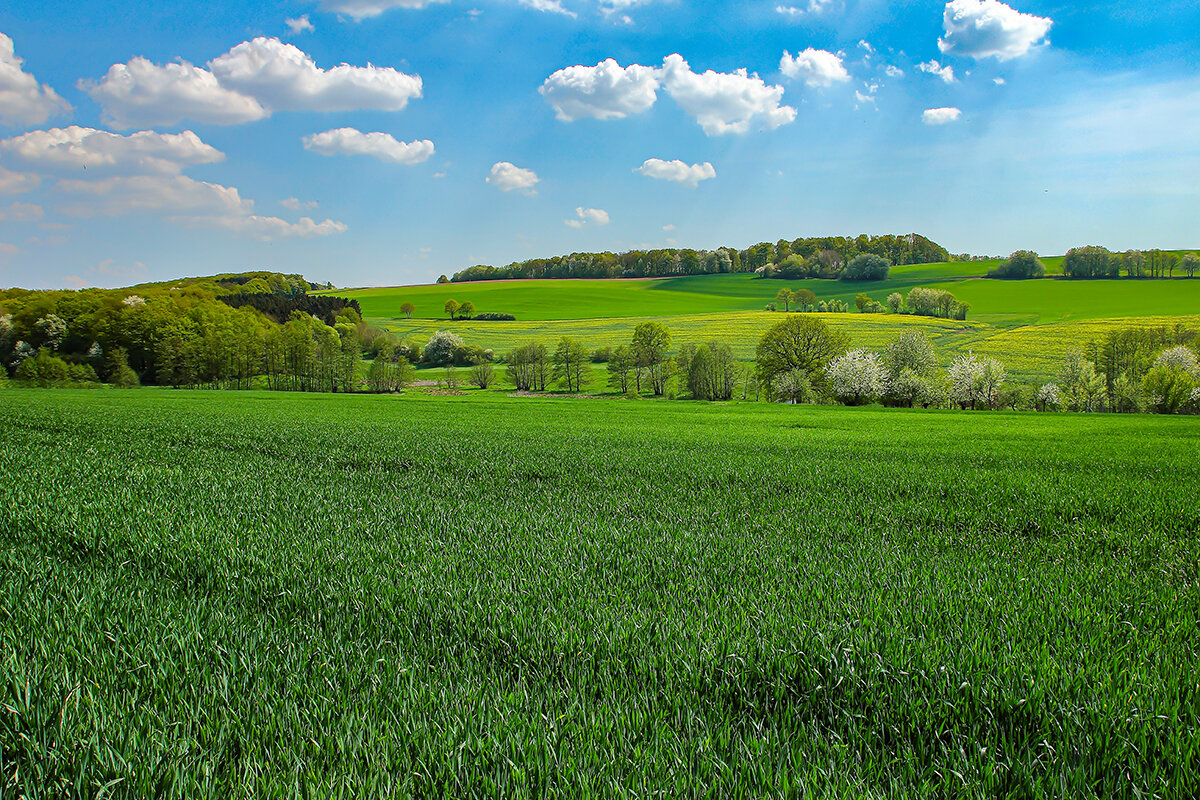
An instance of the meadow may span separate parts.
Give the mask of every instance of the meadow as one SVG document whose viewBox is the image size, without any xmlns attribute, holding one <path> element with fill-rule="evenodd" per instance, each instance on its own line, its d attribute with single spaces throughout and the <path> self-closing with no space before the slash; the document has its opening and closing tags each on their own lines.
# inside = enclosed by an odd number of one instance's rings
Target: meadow
<svg viewBox="0 0 1200 800">
<path fill-rule="evenodd" d="M 330 290 L 316 294 L 332 294 L 358 300 L 366 319 L 389 326 L 408 321 L 400 307 L 405 301 L 415 304 L 414 320 L 449 320 L 443 308 L 446 300 L 471 301 L 478 312 L 510 313 L 519 321 L 564 320 L 622 317 L 654 317 L 763 310 L 781 288 L 812 290 L 822 300 L 838 299 L 851 304 L 860 291 L 883 303 L 891 292 L 907 293 L 914 285 L 945 289 L 971 303 L 970 319 L 985 322 L 1030 323 L 1068 319 L 1089 319 L 1200 313 L 1200 280 L 1181 278 L 1170 280 L 1072 280 L 1052 277 L 1038 280 L 1006 281 L 953 275 L 964 270 L 976 275 L 992 262 L 967 262 L 894 268 L 891 278 L 876 282 L 852 282 L 833 280 L 764 280 L 748 274 L 735 274 L 623 280 L 525 280 Z"/>
<path fill-rule="evenodd" d="M 1193 664 L 1200 644 L 1200 509 L 1191 490 L 1200 480 L 1194 419 L 1129 415 L 1047 415 L 533 398 L 474 391 L 460 397 L 146 391 L 7 392 L 0 416 L 0 795 L 23 797 L 545 796 L 1080 797 L 1192 797 L 1200 785 L 1200 693 Z"/>
<path fill-rule="evenodd" d="M 781 288 L 811 288 L 821 299 L 840 299 L 852 305 L 859 291 L 883 302 L 892 291 L 906 293 L 916 285 L 946 290 L 972 306 L 967 321 L 958 321 L 897 315 L 822 314 L 823 321 L 850 334 L 854 346 L 877 348 L 901 332 L 917 327 L 930 334 L 946 364 L 956 355 L 970 350 L 1000 358 L 1014 377 L 1035 382 L 1054 378 L 1063 356 L 1071 347 L 1086 347 L 1113 327 L 1194 325 L 1200 322 L 1200 280 L 1071 280 L 1051 277 L 1039 280 L 1007 281 L 976 278 L 998 262 L 985 261 L 896 267 L 887 281 L 860 283 L 824 280 L 777 281 L 741 274 L 621 281 L 575 280 L 540 280 L 381 288 L 333 292 L 359 300 L 365 319 L 400 335 L 425 342 L 437 330 L 454 330 L 468 343 L 502 354 L 530 340 L 552 345 L 562 336 L 572 336 L 592 349 L 627 343 L 632 329 L 641 321 L 656 320 L 670 327 L 675 345 L 720 341 L 729 344 L 739 359 L 751 360 L 760 336 L 783 317 L 763 310 Z M 499 311 L 515 314 L 516 322 L 449 321 L 441 307 L 450 298 L 473 301 L 477 311 Z M 411 320 L 400 312 L 401 303 L 408 301 L 418 308 Z M 1062 259 L 1047 259 L 1051 267 Z"/>
</svg>

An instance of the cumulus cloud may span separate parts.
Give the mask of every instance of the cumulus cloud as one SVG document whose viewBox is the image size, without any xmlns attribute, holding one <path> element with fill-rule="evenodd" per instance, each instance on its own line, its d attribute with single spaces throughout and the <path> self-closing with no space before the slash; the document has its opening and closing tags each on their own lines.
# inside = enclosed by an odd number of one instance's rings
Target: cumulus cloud
<svg viewBox="0 0 1200 800">
<path fill-rule="evenodd" d="M 447 2 L 447 0 L 322 0 L 320 7 L 323 10 L 345 15 L 357 22 L 361 20 L 378 16 L 394 8 L 415 9 L 420 9 L 434 3 Z"/>
<path fill-rule="evenodd" d="M 286 26 L 290 29 L 293 34 L 297 34 L 305 32 L 312 32 L 316 29 L 311 22 L 308 15 L 304 14 L 298 18 L 291 18 L 285 19 Z"/>
<path fill-rule="evenodd" d="M 898 78 L 903 77 L 904 71 L 900 68 L 893 65 L 887 65 L 884 71 L 887 76 L 893 78 Z"/>
<path fill-rule="evenodd" d="M 0 207 L 0 221 L 11 222 L 33 222 L 42 219 L 44 215 L 44 211 L 41 206 L 34 204 L 29 204 L 17 202 L 13 202 L 8 207 Z"/>
<path fill-rule="evenodd" d="M 80 86 L 103 107 L 106 122 L 121 129 L 143 125 L 170 125 L 186 119 L 217 124 L 237 124 L 264 118 L 276 111 L 301 111 L 402 110 L 410 99 L 422 97 L 422 79 L 388 67 L 339 65 L 328 69 L 319 68 L 307 53 L 276 38 L 259 37 L 240 44 L 208 63 L 207 70 L 182 60 L 160 66 L 138 56 L 123 64 L 114 64 L 99 82 L 81 81 Z"/>
<path fill-rule="evenodd" d="M 922 115 L 922 120 L 925 125 L 942 125 L 956 121 L 960 119 L 962 113 L 960 109 L 952 107 L 944 107 L 925 110 Z"/>
<path fill-rule="evenodd" d="M 835 83 L 848 81 L 850 77 L 840 56 L 824 50 L 815 49 L 810 47 L 793 57 L 785 50 L 780 62 L 780 70 L 786 76 L 792 78 L 802 78 L 809 87 L 829 87 Z"/>
<path fill-rule="evenodd" d="M 0 151 L 50 176 L 59 176 L 51 188 L 60 199 L 56 209 L 71 216 L 88 217 L 140 214 L 161 214 L 171 221 L 191 225 L 214 225 L 261 239 L 327 235 L 344 231 L 344 224 L 330 220 L 318 223 L 306 218 L 294 223 L 273 217 L 258 217 L 253 212 L 253 201 L 242 197 L 237 188 L 199 180 L 181 174 L 187 167 L 218 162 L 225 156 L 190 131 L 173 135 L 146 131 L 125 135 L 76 126 L 60 129 L 38 130 L 0 141 Z M 42 218 L 43 210 L 38 206 L 15 203 L 0 211 L 0 219 L 30 221 Z M 41 180 L 36 172 L 25 175 L 0 171 L 0 189 L 9 181 L 25 182 Z"/>
<path fill-rule="evenodd" d="M 786 17 L 799 17 L 809 14 L 819 14 L 831 8 L 835 0 L 808 0 L 808 3 L 802 7 L 793 5 L 776 5 L 776 12 Z"/>
<path fill-rule="evenodd" d="M 610 222 L 609 214 L 604 210 L 594 208 L 576 207 L 576 218 L 564 220 L 564 222 L 567 226 L 575 228 L 582 228 L 590 224 L 599 226 L 606 225 Z"/>
<path fill-rule="evenodd" d="M 13 172 L 0 166 L 0 194 L 17 194 L 32 190 L 40 184 L 40 178 L 37 174 Z"/>
<path fill-rule="evenodd" d="M 731 73 L 719 73 L 712 70 L 699 74 L 692 71 L 687 61 L 679 54 L 673 54 L 664 59 L 661 80 L 664 88 L 684 111 L 694 116 L 706 134 L 710 136 L 732 133 L 745 133 L 753 126 L 774 129 L 794 121 L 797 112 L 793 107 L 780 105 L 784 89 L 780 86 L 769 86 L 756 75 L 751 75 L 743 68 Z"/>
<path fill-rule="evenodd" d="M 701 181 L 716 178 L 716 173 L 712 164 L 708 162 L 689 165 L 681 160 L 674 160 L 668 161 L 656 158 L 650 158 L 634 171 L 651 178 L 676 182 L 695 189 Z"/>
<path fill-rule="evenodd" d="M 569 10 L 562 6 L 560 0 L 520 0 L 521 4 L 532 9 L 543 12 L 562 14 L 574 18 L 577 16 L 575 12 Z"/>
<path fill-rule="evenodd" d="M 19 248 L 9 243 L 0 241 L 0 255 L 14 255 L 20 252 Z"/>
<path fill-rule="evenodd" d="M 279 239 L 301 238 L 305 239 L 340 234 L 347 230 L 347 226 L 343 223 L 329 219 L 319 222 L 307 217 L 302 217 L 296 222 L 289 222 L 280 218 L 271 216 L 246 215 L 240 216 L 188 217 L 177 220 L 191 227 L 216 227 L 264 241 Z"/>
<path fill-rule="evenodd" d="M 37 170 L 76 173 L 85 169 L 92 170 L 94 174 L 177 174 L 186 166 L 215 163 L 225 159 L 222 152 L 203 142 L 193 131 L 171 134 L 144 131 L 125 135 L 79 126 L 33 131 L 0 141 L 0 151 Z"/>
<path fill-rule="evenodd" d="M 133 176 L 115 176 L 97 180 L 69 179 L 57 181 L 54 189 L 69 199 L 61 210 L 75 217 L 116 216 L 141 212 L 159 212 L 168 214 L 191 213 L 221 213 L 239 215 L 251 213 L 253 203 L 241 197 L 237 188 L 196 180 L 183 175 L 137 175 Z"/>
<path fill-rule="evenodd" d="M 190 227 L 215 227 L 262 240 L 281 238 L 308 238 L 342 233 L 347 229 L 343 223 L 328 219 L 318 223 L 305 216 L 293 223 L 276 217 L 254 215 L 252 201 L 242 197 L 236 188 L 192 179 L 183 175 L 113 176 L 99 180 L 59 180 L 54 189 L 66 199 L 60 210 L 70 215 L 82 217 L 115 216 L 142 213 L 162 213 L 168 221 Z"/>
<path fill-rule="evenodd" d="M 51 117 L 70 111 L 72 107 L 48 85 L 38 83 L 34 76 L 23 70 L 23 60 L 16 56 L 13 39 L 0 32 L 0 124 L 15 127 L 41 124 Z"/>
<path fill-rule="evenodd" d="M 918 64 L 917 67 L 920 71 L 940 77 L 946 83 L 954 83 L 956 79 L 953 69 L 950 65 L 942 65 L 936 60 L 932 60 Z"/>
<path fill-rule="evenodd" d="M 383 132 L 373 132 L 365 133 L 351 127 L 344 127 L 302 137 L 305 148 L 323 155 L 368 155 L 384 161 L 400 164 L 415 164 L 425 161 L 434 154 L 434 143 L 429 140 L 418 140 L 411 142 L 402 142 Z"/>
<path fill-rule="evenodd" d="M 533 170 L 518 167 L 510 162 L 497 162 L 492 167 L 486 182 L 495 186 L 504 192 L 519 190 L 530 195 L 536 194 L 534 187 L 541 180 Z"/>
<path fill-rule="evenodd" d="M 944 37 L 939 39 L 939 48 L 943 53 L 969 56 L 978 59 L 992 57 L 1004 61 L 1025 55 L 1033 46 L 1044 40 L 1053 24 L 1051 19 L 1020 12 L 998 0 L 951 0 L 944 8 Z"/>
<path fill-rule="evenodd" d="M 684 111 L 693 116 L 708 136 L 732 133 L 746 133 L 753 126 L 770 129 L 792 122 L 797 114 L 794 108 L 780 105 L 784 89 L 780 86 L 769 86 L 755 74 L 748 74 L 744 68 L 731 73 L 718 73 L 710 69 L 702 74 L 695 73 L 679 53 L 665 58 L 660 69 L 634 64 L 624 68 L 611 57 L 593 66 L 578 65 L 558 70 L 546 79 L 539 91 L 553 107 L 559 120 L 569 122 L 584 118 L 615 119 L 642 112 L 654 105 L 659 88 L 664 89 Z"/>
<path fill-rule="evenodd" d="M 280 201 L 280 205 L 285 208 L 296 211 L 316 209 L 319 204 L 317 201 L 302 201 L 298 198 L 294 197 L 289 197 Z"/>
<path fill-rule="evenodd" d="M 655 103 L 659 86 L 656 69 L 636 64 L 622 68 L 616 60 L 609 58 L 593 66 L 577 65 L 558 70 L 548 77 L 539 90 L 554 109 L 559 120 L 569 122 L 584 118 L 615 119 L 645 111 Z"/>
<path fill-rule="evenodd" d="M 264 118 L 270 113 L 255 99 L 220 85 L 216 77 L 207 70 L 182 60 L 159 66 L 142 57 L 136 57 L 125 63 L 112 65 L 100 82 L 80 81 L 80 87 L 102 106 L 104 122 L 118 129 L 156 125 L 173 125 L 184 119 L 220 125 L 239 124 Z"/>
<path fill-rule="evenodd" d="M 319 68 L 310 56 L 298 48 L 274 38 L 258 37 L 235 47 L 209 63 L 210 69 L 222 85 L 252 96 L 272 111 L 341 111 L 362 110 L 401 111 L 410 99 L 422 97 L 422 81 L 419 76 L 402 73 L 391 67 L 357 67 L 344 64 L 328 69 Z"/>
</svg>

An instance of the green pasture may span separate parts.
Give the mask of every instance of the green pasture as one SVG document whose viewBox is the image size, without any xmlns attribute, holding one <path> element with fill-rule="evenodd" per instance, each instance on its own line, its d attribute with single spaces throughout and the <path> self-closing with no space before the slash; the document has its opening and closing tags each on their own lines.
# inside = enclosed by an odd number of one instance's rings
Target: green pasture
<svg viewBox="0 0 1200 800">
<path fill-rule="evenodd" d="M 1108 330 L 1125 327 L 1170 326 L 1181 324 L 1200 329 L 1200 314 L 1173 316 L 1117 317 L 1098 319 L 1067 319 L 1036 324 L 965 322 L 904 315 L 848 313 L 816 315 L 832 327 L 847 332 L 852 346 L 878 349 L 904 331 L 918 329 L 929 335 L 946 366 L 957 355 L 970 351 L 998 358 L 1014 378 L 1033 381 L 1054 380 L 1066 352 L 1073 347 L 1086 348 L 1090 343 L 1100 341 Z M 425 321 L 417 320 L 388 324 L 389 329 L 422 342 L 438 330 L 452 330 L 468 343 L 502 354 L 519 345 L 535 340 L 552 348 L 562 335 L 578 338 L 592 349 L 629 343 L 635 325 L 651 320 L 665 324 L 672 333 L 673 347 L 717 341 L 731 345 L 737 358 L 752 361 L 759 338 L 773 325 L 785 319 L 785 314 L 766 312 L 741 312 L 721 314 L 522 322 Z"/>
<path fill-rule="evenodd" d="M 860 291 L 882 302 L 893 290 L 905 294 L 915 285 L 946 289 L 972 305 L 968 321 L 1011 325 L 1077 319 L 1200 314 L 1200 279 L 1148 280 L 1070 280 L 1058 278 L 1022 281 L 961 278 L 950 280 L 935 270 L 896 275 L 886 281 L 857 283 L 814 279 L 794 281 L 764 280 L 742 274 L 621 281 L 567 280 L 492 282 L 349 290 L 334 290 L 337 295 L 357 299 L 368 321 L 398 329 L 440 319 L 448 323 L 443 307 L 446 299 L 471 300 L 477 312 L 492 311 L 514 314 L 519 322 L 677 316 L 760 311 L 785 287 L 794 290 L 809 288 L 822 299 L 840 299 L 851 304 Z M 417 308 L 412 320 L 407 320 L 400 310 L 402 302 L 412 302 Z"/>
<path fill-rule="evenodd" d="M 1128 415 L 1015 414 L 538 398 L 469 391 L 462 398 L 149 390 L 9 391 L 0 407 L 0 783 L 4 797 L 202 798 L 507 796 L 917 798 L 940 797 L 1188 797 L 1200 783 L 1195 655 L 1200 648 L 1200 508 L 1188 488 L 1200 482 L 1200 431 L 1193 419 Z"/>
</svg>

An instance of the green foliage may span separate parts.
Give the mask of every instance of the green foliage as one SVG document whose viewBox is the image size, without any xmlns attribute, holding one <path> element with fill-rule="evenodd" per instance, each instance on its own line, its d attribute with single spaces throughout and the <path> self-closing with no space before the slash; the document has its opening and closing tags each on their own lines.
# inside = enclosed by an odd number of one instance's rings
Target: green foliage
<svg viewBox="0 0 1200 800">
<path fill-rule="evenodd" d="M 656 396 L 661 396 L 665 393 L 666 383 L 668 376 L 667 363 L 668 353 L 671 343 L 671 333 L 662 323 L 647 321 L 639 324 L 635 327 L 630 348 L 634 361 L 637 389 L 640 393 L 642 386 L 642 380 L 644 376 L 652 393 Z"/>
<path fill-rule="evenodd" d="M 773 388 L 779 376 L 797 369 L 806 373 L 809 383 L 819 391 L 825 386 L 825 368 L 832 359 L 849 349 L 849 338 L 845 333 L 831 328 L 819 319 L 808 316 L 793 316 L 769 329 L 760 340 L 756 349 L 757 375 L 761 386 Z"/>
<path fill-rule="evenodd" d="M 501 268 L 477 264 L 453 274 L 453 282 L 561 278 L 614 278 L 707 275 L 736 272 L 757 272 L 765 277 L 801 278 L 808 277 L 836 278 L 846 262 L 863 255 L 872 255 L 893 264 L 920 264 L 949 261 L 949 252 L 920 234 L 898 236 L 818 237 L 760 243 L 740 251 L 730 248 L 720 248 L 711 251 L 683 249 L 638 250 L 621 253 L 580 253 L 516 262 Z"/>
<path fill-rule="evenodd" d="M 1143 390 L 1147 405 L 1158 413 L 1172 414 L 1194 405 L 1197 399 L 1192 395 L 1199 383 L 1195 377 L 1186 371 L 1160 363 L 1149 370 L 1143 380 Z"/>
<path fill-rule="evenodd" d="M 1036 253 L 1026 250 L 1020 250 L 1012 253 L 1009 258 L 987 273 L 987 277 L 1001 279 L 1027 279 L 1044 277 L 1046 273 L 1045 266 Z"/>
<path fill-rule="evenodd" d="M 845 266 L 840 276 L 842 280 L 853 281 L 870 281 L 885 280 L 888 276 L 891 264 L 886 258 L 872 253 L 865 253 L 854 257 Z"/>
<path fill-rule="evenodd" d="M 519 391 L 545 391 L 550 374 L 550 360 L 547 348 L 539 343 L 528 343 L 512 350 L 506 357 L 506 378 Z"/>
<path fill-rule="evenodd" d="M 1070 249 L 1066 254 L 1063 261 L 1063 274 L 1070 278 L 1095 278 L 1118 277 L 1121 261 L 1105 248 L 1098 246 L 1086 246 Z"/>
<path fill-rule="evenodd" d="M 590 380 L 591 375 L 590 362 L 590 352 L 583 343 L 578 340 L 562 336 L 552 357 L 552 374 L 556 382 L 568 392 L 579 392 Z"/>
</svg>

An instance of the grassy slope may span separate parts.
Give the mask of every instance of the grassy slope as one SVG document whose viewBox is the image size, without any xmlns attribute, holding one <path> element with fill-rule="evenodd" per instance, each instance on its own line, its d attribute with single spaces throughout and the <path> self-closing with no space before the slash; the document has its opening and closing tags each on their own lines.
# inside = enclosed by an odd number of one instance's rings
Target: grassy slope
<svg viewBox="0 0 1200 800">
<path fill-rule="evenodd" d="M 490 282 L 349 290 L 336 290 L 336 294 L 358 299 L 368 320 L 390 325 L 405 321 L 399 306 L 407 300 L 417 305 L 416 319 L 445 319 L 442 307 L 447 299 L 470 300 L 478 311 L 510 312 L 521 321 L 667 316 L 762 310 L 781 288 L 810 288 L 822 299 L 838 298 L 851 303 L 859 291 L 881 301 L 894 291 L 905 293 L 915 285 L 928 285 L 949 290 L 972 305 L 972 319 L 1007 323 L 1200 313 L 1200 279 L 1071 281 L 1059 279 L 1008 281 L 950 277 L 949 271 L 927 265 L 925 269 L 899 273 L 883 282 L 857 283 L 824 280 L 766 281 L 743 274 L 626 281 L 567 280 Z M 958 268 L 975 264 L 953 264 L 945 266 Z"/>
<path fill-rule="evenodd" d="M 438 329 L 454 329 L 468 342 L 500 352 L 530 340 L 551 344 L 563 335 L 575 336 L 592 348 L 625 343 L 636 323 L 653 318 L 670 326 L 676 345 L 717 340 L 731 344 L 739 358 L 750 359 L 760 335 L 782 317 L 761 310 L 781 288 L 809 288 L 822 298 L 838 298 L 850 303 L 862 291 L 882 302 L 893 291 L 905 293 L 916 285 L 947 289 L 972 305 L 970 317 L 965 323 L 887 315 L 824 315 L 823 320 L 850 333 L 855 346 L 878 347 L 900 331 L 916 326 L 930 333 L 945 361 L 969 349 L 1000 358 L 1014 376 L 1034 381 L 1051 378 L 1068 347 L 1086 345 L 1116 325 L 1200 324 L 1200 279 L 1075 281 L 1058 278 L 1028 281 L 1001 281 L 972 277 L 987 272 L 996 262 L 960 262 L 895 268 L 887 282 L 861 284 L 822 280 L 766 281 L 743 274 L 628 281 L 550 280 L 381 288 L 336 292 L 358 299 L 368 320 L 422 341 Z M 519 317 L 516 322 L 447 321 L 440 308 L 450 296 L 460 301 L 470 299 L 479 311 L 504 311 Z M 418 306 L 416 317 L 405 320 L 398 308 L 407 299 Z M 1051 271 L 1061 271 L 1061 257 L 1045 259 Z"/>
<path fill-rule="evenodd" d="M 148 391 L 14 392 L 0 407 L 0 735 L 6 789 L 15 796 L 92 794 L 106 783 L 121 797 L 335 796 L 780 796 L 792 790 L 817 797 L 1187 796 L 1200 780 L 1194 733 L 1200 720 L 1196 682 L 1200 509 L 1184 487 L 1200 482 L 1200 429 L 1189 419 L 1138 416 L 977 414 L 606 400 L 519 399 L 477 392 L 458 398 Z"/>
</svg>

